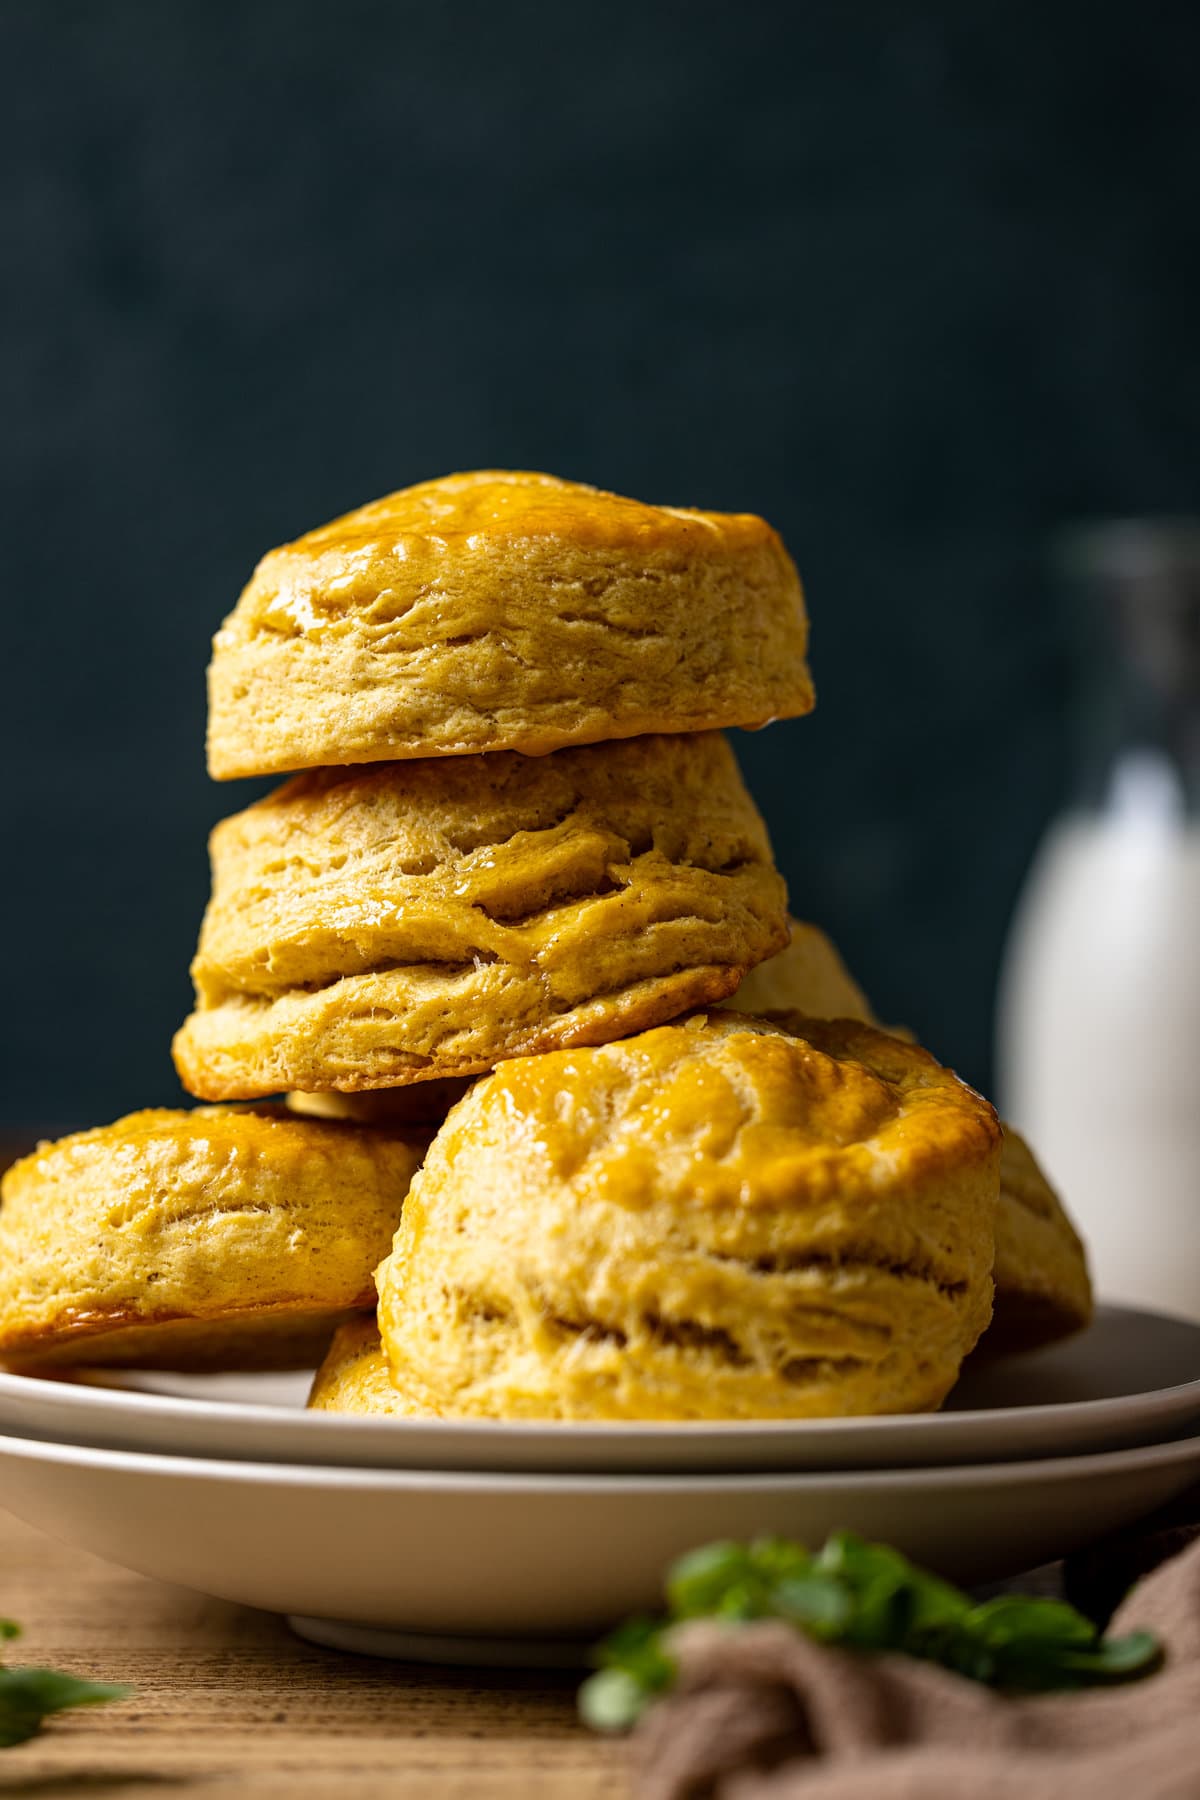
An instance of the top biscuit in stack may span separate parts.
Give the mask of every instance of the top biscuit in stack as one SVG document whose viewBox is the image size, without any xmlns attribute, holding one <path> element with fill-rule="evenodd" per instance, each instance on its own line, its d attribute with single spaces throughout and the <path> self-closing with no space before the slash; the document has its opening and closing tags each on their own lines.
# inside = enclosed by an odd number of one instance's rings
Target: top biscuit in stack
<svg viewBox="0 0 1200 1800">
<path fill-rule="evenodd" d="M 730 994 L 747 971 L 786 943 L 786 898 L 762 823 L 718 728 L 756 725 L 811 709 L 806 616 L 797 572 L 778 536 L 760 517 L 648 505 L 541 474 L 486 471 L 452 476 L 395 493 L 265 556 L 215 642 L 210 677 L 209 765 L 217 778 L 299 771 L 293 780 L 213 833 L 214 890 L 193 969 L 198 1004 L 174 1044 L 180 1075 L 191 1092 L 208 1099 L 401 1087 L 483 1073 L 504 1057 L 617 1038 Z"/>
<path fill-rule="evenodd" d="M 811 710 L 814 693 L 806 664 L 807 622 L 797 572 L 779 537 L 760 517 L 648 505 L 540 473 L 478 471 L 419 484 L 366 506 L 266 555 L 216 638 L 210 674 L 209 769 L 217 780 L 328 766 L 514 750 L 529 754 L 645 734 L 756 726 Z"/>
</svg>

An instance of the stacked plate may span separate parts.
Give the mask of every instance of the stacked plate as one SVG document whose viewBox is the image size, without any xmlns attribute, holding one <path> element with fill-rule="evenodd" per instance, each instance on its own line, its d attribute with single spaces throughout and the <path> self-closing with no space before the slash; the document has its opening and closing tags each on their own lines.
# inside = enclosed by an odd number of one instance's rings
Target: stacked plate
<svg viewBox="0 0 1200 1800">
<path fill-rule="evenodd" d="M 949 1576 L 969 1583 L 1003 1576 L 1076 1550 L 1175 1498 L 1200 1478 L 1200 1325 L 1108 1305 L 1083 1336 L 1039 1353 L 969 1365 L 946 1410 L 934 1415 L 715 1425 L 462 1424 L 305 1413 L 306 1377 L 207 1377 L 110 1373 L 78 1381 L 0 1373 L 0 1498 L 7 1509 L 61 1538 L 146 1575 L 289 1616 L 303 1635 L 338 1647 L 439 1660 L 542 1662 L 578 1657 L 580 1645 L 629 1612 L 655 1607 L 665 1564 L 684 1549 L 711 1539 L 773 1533 L 817 1543 L 839 1526 L 887 1541 Z"/>
</svg>

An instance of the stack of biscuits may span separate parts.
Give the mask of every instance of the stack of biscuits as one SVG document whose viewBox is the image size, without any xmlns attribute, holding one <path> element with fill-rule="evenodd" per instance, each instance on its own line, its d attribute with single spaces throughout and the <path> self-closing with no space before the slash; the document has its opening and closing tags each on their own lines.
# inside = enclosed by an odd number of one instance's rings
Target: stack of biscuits
<svg viewBox="0 0 1200 1800">
<path fill-rule="evenodd" d="M 313 1407 L 408 1417 L 574 1419 L 808 1417 L 936 1408 L 981 1336 L 1004 1348 L 1041 1343 L 1086 1324 L 1092 1302 L 1080 1241 L 1026 1148 L 981 1098 L 902 1032 L 883 1029 L 823 934 L 792 919 L 765 829 L 722 732 L 810 711 L 806 613 L 797 572 L 777 535 L 762 519 L 643 504 L 540 474 L 480 472 L 430 482 L 389 496 L 265 556 L 215 641 L 210 677 L 209 764 L 214 778 L 291 777 L 212 833 L 213 889 L 193 967 L 196 1002 L 173 1047 L 194 1111 L 150 1110 L 40 1148 L 8 1173 L 0 1209 L 0 1356 L 18 1368 L 124 1363 L 196 1370 L 314 1366 Z"/>
</svg>

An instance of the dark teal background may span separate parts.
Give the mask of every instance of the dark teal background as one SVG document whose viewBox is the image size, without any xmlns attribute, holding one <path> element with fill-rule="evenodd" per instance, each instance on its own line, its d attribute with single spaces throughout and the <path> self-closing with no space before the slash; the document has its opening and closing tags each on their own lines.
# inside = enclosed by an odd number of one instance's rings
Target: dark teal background
<svg viewBox="0 0 1200 1800">
<path fill-rule="evenodd" d="M 206 782 L 202 752 L 206 642 L 263 549 L 387 489 L 458 467 L 543 467 L 655 500 L 764 511 L 786 534 L 810 592 L 819 711 L 738 744 L 800 911 L 830 925 L 885 1016 L 908 1021 L 972 1078 L 988 1081 L 992 991 L 1005 922 L 1033 845 L 1066 780 L 1070 662 L 1043 574 L 1046 540 L 1062 520 L 1117 511 L 1195 509 L 1200 443 L 1199 8 L 1021 0 L 902 4 L 530 4 L 112 0 L 89 5 L 0 2 L 0 197 L 4 282 L 0 343 L 0 571 L 3 583 L 3 1116 L 22 1125 L 83 1125 L 177 1094 L 167 1044 L 189 1001 L 186 967 L 206 893 L 205 830 L 258 790 Z"/>
</svg>

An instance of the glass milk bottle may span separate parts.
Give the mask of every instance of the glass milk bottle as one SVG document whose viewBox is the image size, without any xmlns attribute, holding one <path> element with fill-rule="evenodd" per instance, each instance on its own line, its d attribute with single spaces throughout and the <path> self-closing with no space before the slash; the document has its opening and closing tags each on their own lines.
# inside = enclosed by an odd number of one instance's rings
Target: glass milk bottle
<svg viewBox="0 0 1200 1800">
<path fill-rule="evenodd" d="M 1076 601 L 1082 654 L 1081 765 L 1077 802 L 1051 827 L 1035 859 L 1011 930 L 999 992 L 999 1077 L 1004 1114 L 1027 1135 L 1086 1236 L 1099 1296 L 1200 1317 L 1200 523 L 1129 523 L 1095 527 L 1067 543 L 1062 564 Z"/>
</svg>

